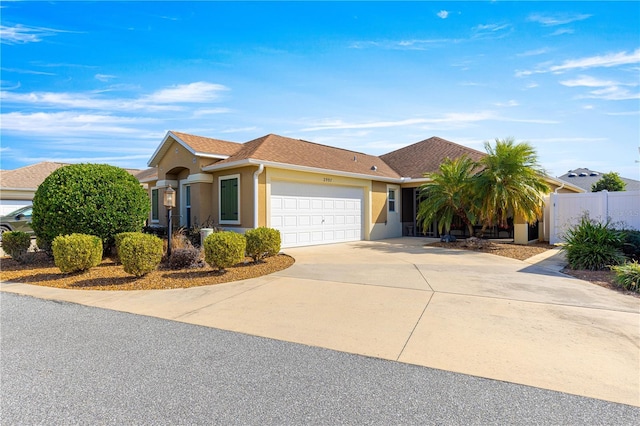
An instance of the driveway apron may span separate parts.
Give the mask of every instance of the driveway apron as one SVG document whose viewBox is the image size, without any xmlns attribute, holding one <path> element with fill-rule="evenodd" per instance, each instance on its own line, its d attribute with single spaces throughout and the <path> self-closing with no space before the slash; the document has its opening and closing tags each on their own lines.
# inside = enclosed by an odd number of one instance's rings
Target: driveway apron
<svg viewBox="0 0 640 426">
<path fill-rule="evenodd" d="M 425 246 L 426 239 L 404 238 L 372 242 L 360 242 L 289 249 L 285 251 L 297 260 L 292 267 L 269 276 L 232 283 L 185 289 L 123 292 L 67 290 L 3 282 L 0 289 L 4 291 L 157 317 L 451 371 L 527 385 L 632 405 L 640 407 L 640 298 L 629 296 L 563 275 L 547 265 L 557 266 L 558 262 L 526 262 L 480 253 Z"/>
</svg>

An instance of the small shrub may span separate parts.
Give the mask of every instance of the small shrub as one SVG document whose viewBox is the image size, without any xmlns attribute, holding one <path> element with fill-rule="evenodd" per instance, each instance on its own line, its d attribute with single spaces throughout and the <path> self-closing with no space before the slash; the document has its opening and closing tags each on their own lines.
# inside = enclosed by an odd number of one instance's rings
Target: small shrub
<svg viewBox="0 0 640 426">
<path fill-rule="evenodd" d="M 261 258 L 273 256 L 279 253 L 281 248 L 281 239 L 280 232 L 276 229 L 264 227 L 260 227 L 252 230 L 247 230 L 245 234 L 247 247 L 246 249 L 247 255 L 253 258 L 254 262 L 258 262 Z"/>
<path fill-rule="evenodd" d="M 134 233 L 121 240 L 119 251 L 120 260 L 126 273 L 140 277 L 156 269 L 162 260 L 163 252 L 163 241 L 159 238 L 153 235 L 141 233 Z"/>
<path fill-rule="evenodd" d="M 617 266 L 611 266 L 611 268 L 615 273 L 615 282 L 625 289 L 640 293 L 640 265 L 637 261 L 633 261 Z"/>
<path fill-rule="evenodd" d="M 621 230 L 622 238 L 622 243 L 623 241 L 622 250 L 626 257 L 632 260 L 640 261 L 640 231 L 636 230 Z"/>
<path fill-rule="evenodd" d="M 221 271 L 242 261 L 245 256 L 246 244 L 246 240 L 243 235 L 229 231 L 211 233 L 204 241 L 205 261 L 212 267 L 217 268 Z"/>
<path fill-rule="evenodd" d="M 567 261 L 570 267 L 574 269 L 601 270 L 606 269 L 611 265 L 616 265 L 624 262 L 625 260 L 621 250 L 622 242 L 622 237 L 620 232 L 612 228 L 608 222 L 604 224 L 591 220 L 586 215 L 581 218 L 580 223 L 567 231 L 565 238 L 566 244 L 561 248 L 565 251 Z"/>
<path fill-rule="evenodd" d="M 3 250 L 12 258 L 21 264 L 26 261 L 27 253 L 31 243 L 31 239 L 28 233 L 20 231 L 9 231 L 3 233 L 1 245 Z"/>
<path fill-rule="evenodd" d="M 120 257 L 119 252 L 120 247 L 123 240 L 128 237 L 134 235 L 138 235 L 142 233 L 136 232 L 121 232 L 123 233 L 116 234 L 114 238 L 115 240 L 115 247 L 118 258 Z"/>
<path fill-rule="evenodd" d="M 188 247 L 186 248 L 177 249 L 172 251 L 171 256 L 169 260 L 169 267 L 172 269 L 182 269 L 202 267 L 203 265 L 201 258 L 201 250 L 195 247 Z"/>
<path fill-rule="evenodd" d="M 76 233 L 69 235 L 56 237 L 52 243 L 52 249 L 54 257 L 54 264 L 64 273 L 69 273 L 79 271 L 85 271 L 100 264 L 102 259 L 103 249 L 102 241 L 99 237 L 90 235 Z"/>
</svg>

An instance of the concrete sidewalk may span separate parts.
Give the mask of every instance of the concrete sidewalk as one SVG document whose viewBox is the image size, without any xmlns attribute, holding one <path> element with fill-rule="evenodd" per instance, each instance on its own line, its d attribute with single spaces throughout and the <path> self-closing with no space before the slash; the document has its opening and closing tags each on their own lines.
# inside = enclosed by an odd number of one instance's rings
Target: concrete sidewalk
<svg viewBox="0 0 640 426">
<path fill-rule="evenodd" d="M 640 300 L 558 273 L 562 260 L 555 251 L 524 262 L 481 253 L 426 247 L 424 238 L 405 238 L 373 242 L 361 242 L 290 249 L 285 251 L 297 260 L 293 267 L 269 276 L 232 283 L 186 289 L 120 292 L 68 290 L 2 282 L 0 290 L 10 292 L 157 317 L 364 355 L 522 384 L 633 405 L 640 407 Z"/>
</svg>

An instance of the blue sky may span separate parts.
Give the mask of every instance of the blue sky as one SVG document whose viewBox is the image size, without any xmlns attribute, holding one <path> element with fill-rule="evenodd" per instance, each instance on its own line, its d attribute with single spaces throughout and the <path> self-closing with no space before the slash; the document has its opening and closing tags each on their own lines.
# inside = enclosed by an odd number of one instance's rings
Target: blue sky
<svg viewBox="0 0 640 426">
<path fill-rule="evenodd" d="M 269 133 L 380 155 L 435 135 L 483 151 L 483 142 L 511 136 L 534 145 L 545 168 L 553 177 L 582 166 L 639 180 L 640 110 L 640 4 L 634 2 L 133 2 L 1 2 L 1 169 L 11 169 L 41 161 L 107 163 L 132 168 L 144 168 L 168 129 L 242 143 Z"/>
</svg>

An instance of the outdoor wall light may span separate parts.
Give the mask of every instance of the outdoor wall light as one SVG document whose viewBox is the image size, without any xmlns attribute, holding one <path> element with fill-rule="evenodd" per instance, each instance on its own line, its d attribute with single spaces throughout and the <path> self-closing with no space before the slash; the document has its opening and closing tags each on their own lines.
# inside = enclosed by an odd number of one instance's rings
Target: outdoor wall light
<svg viewBox="0 0 640 426">
<path fill-rule="evenodd" d="M 175 191 L 170 185 L 169 187 L 165 189 L 164 196 L 164 206 L 170 209 L 174 207 L 175 207 Z"/>
</svg>

